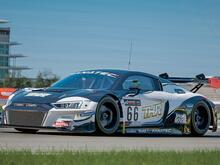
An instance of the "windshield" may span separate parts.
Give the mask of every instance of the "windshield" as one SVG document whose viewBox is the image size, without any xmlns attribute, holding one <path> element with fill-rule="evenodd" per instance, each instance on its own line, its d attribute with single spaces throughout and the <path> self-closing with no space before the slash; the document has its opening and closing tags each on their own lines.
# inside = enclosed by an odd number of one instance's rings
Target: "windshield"
<svg viewBox="0 0 220 165">
<path fill-rule="evenodd" d="M 65 88 L 82 89 L 110 89 L 114 83 L 116 79 L 116 77 L 114 76 L 98 74 L 92 74 L 78 73 L 80 74 L 75 74 L 65 78 L 52 85 L 52 87 L 57 88 Z"/>
</svg>

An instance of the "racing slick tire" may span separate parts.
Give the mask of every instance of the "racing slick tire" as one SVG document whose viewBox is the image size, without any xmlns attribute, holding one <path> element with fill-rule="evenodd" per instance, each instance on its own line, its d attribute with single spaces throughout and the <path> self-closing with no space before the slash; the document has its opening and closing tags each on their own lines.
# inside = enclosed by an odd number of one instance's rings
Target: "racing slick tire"
<svg viewBox="0 0 220 165">
<path fill-rule="evenodd" d="M 16 128 L 14 129 L 20 132 L 26 133 L 30 133 L 31 134 L 32 133 L 33 134 L 37 132 L 39 130 L 33 129 L 24 129 L 20 128 Z"/>
<path fill-rule="evenodd" d="M 110 135 L 116 133 L 117 129 L 118 130 L 120 122 L 120 110 L 118 105 L 116 101 L 111 97 L 107 96 L 108 97 L 104 97 L 99 103 L 96 110 L 96 118 L 95 116 L 96 122 L 96 133 L 102 133 L 100 134 Z"/>
<path fill-rule="evenodd" d="M 208 106 L 205 102 L 201 101 L 194 105 L 191 115 L 191 135 L 194 136 L 201 136 L 205 134 L 208 130 L 211 123 L 211 114 Z"/>
</svg>

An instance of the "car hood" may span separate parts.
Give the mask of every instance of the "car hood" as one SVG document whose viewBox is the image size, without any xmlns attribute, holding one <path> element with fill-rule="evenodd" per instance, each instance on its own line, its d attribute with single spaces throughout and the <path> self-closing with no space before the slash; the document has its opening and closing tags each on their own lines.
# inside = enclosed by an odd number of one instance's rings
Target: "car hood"
<svg viewBox="0 0 220 165">
<path fill-rule="evenodd" d="M 49 89 L 45 89 L 26 91 L 25 90 L 18 92 L 15 95 L 11 100 L 12 102 L 19 103 L 37 103 L 41 104 L 48 103 L 54 103 L 61 99 L 68 97 L 82 97 L 87 98 L 93 101 L 98 102 L 101 98 L 107 94 L 112 93 L 110 90 L 106 90 L 86 89 L 59 89 L 47 88 Z"/>
</svg>

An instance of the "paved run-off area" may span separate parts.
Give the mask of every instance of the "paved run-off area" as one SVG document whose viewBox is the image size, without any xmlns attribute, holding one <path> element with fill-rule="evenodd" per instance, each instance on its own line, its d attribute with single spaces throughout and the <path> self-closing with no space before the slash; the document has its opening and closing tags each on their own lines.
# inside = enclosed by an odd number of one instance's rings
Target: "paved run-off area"
<svg viewBox="0 0 220 165">
<path fill-rule="evenodd" d="M 220 128 L 216 133 L 209 132 L 203 137 L 190 137 L 172 136 L 150 135 L 127 135 L 105 136 L 98 136 L 86 134 L 78 134 L 62 133 L 54 131 L 41 131 L 36 134 L 27 134 L 21 133 L 13 129 L 9 128 L 0 128 L 0 149 L 18 150 L 25 149 L 33 151 L 40 150 L 46 151 L 49 150 L 84 150 L 95 151 L 118 150 L 130 150 L 137 149 L 160 150 L 173 150 L 177 151 L 190 150 L 211 150 L 216 149 L 220 150 Z"/>
</svg>

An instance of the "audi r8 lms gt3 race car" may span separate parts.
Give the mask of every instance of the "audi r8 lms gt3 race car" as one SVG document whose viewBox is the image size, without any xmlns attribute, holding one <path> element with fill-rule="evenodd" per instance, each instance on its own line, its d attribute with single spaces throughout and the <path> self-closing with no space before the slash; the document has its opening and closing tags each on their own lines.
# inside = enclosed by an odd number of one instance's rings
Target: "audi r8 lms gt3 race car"
<svg viewBox="0 0 220 165">
<path fill-rule="evenodd" d="M 203 74 L 196 76 L 196 78 L 186 78 L 170 77 L 166 74 L 162 74 L 158 77 L 150 74 L 140 72 L 120 70 L 106 70 L 90 70 L 78 72 L 53 84 L 51 87 L 43 89 L 32 89 L 28 88 L 19 90 L 11 95 L 3 109 L 2 116 L 2 126 L 11 127 L 23 132 L 35 132 L 40 129 L 47 128 L 55 128 L 60 131 L 81 132 L 85 133 L 98 132 L 104 134 L 124 133 L 173 134 L 181 134 L 199 136 L 203 135 L 210 129 L 214 132 L 217 128 L 217 116 L 214 104 L 204 96 L 194 93 L 205 83 L 206 79 Z M 184 83 L 186 82 L 196 82 L 198 83 L 190 92 L 174 83 Z"/>
</svg>

